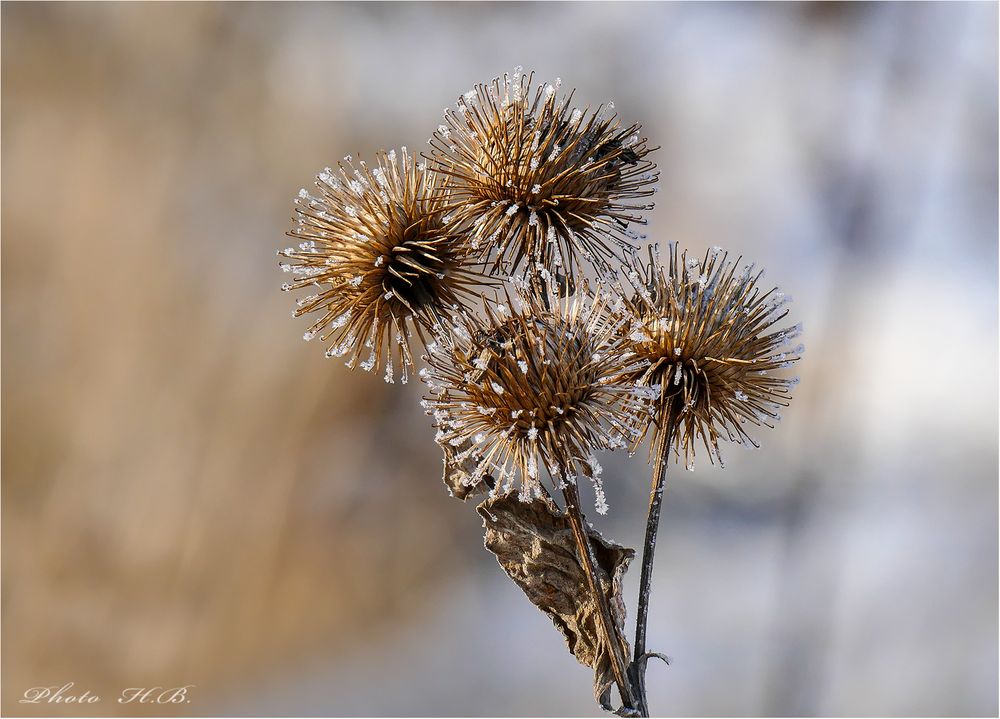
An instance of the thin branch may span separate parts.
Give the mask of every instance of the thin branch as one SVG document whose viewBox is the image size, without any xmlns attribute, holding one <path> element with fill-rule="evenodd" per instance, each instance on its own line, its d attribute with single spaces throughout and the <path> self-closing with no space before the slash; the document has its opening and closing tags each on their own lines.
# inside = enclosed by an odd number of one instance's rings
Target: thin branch
<svg viewBox="0 0 1000 719">
<path fill-rule="evenodd" d="M 570 520 L 579 555 L 589 586 L 599 610 L 599 630 L 610 654 L 612 669 L 625 709 L 629 713 L 637 706 L 628 674 L 620 633 L 613 619 L 608 598 L 609 593 L 605 591 L 595 570 L 596 564 L 592 546 L 586 531 L 586 522 L 581 508 L 579 495 L 575 481 L 566 481 L 563 490 L 567 514 Z"/>
<path fill-rule="evenodd" d="M 649 655 L 646 650 L 646 634 L 654 557 L 667 466 L 675 421 L 675 416 L 671 411 L 665 432 L 659 433 L 655 449 L 656 463 L 652 479 L 642 559 L 633 660 L 630 668 L 639 703 L 638 708 L 644 717 L 650 716 L 645 686 L 645 670 Z"/>
</svg>

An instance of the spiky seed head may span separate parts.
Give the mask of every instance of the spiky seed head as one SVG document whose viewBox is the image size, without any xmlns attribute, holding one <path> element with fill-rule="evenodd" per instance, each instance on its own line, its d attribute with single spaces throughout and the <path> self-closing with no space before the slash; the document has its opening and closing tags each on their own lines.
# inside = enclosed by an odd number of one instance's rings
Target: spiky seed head
<svg viewBox="0 0 1000 719">
<path fill-rule="evenodd" d="M 655 165 L 646 158 L 651 149 L 640 135 L 640 125 L 622 126 L 611 102 L 593 112 L 571 107 L 572 93 L 562 98 L 557 85 L 540 85 L 532 91 L 532 76 L 516 68 L 514 73 L 476 87 L 458 99 L 456 107 L 445 111 L 444 122 L 431 138 L 431 163 L 447 178 L 453 192 L 457 216 L 471 229 L 471 243 L 493 262 L 493 270 L 514 273 L 520 268 L 542 265 L 551 271 L 568 275 L 581 268 L 581 259 L 606 271 L 618 248 L 631 246 L 640 236 L 628 225 L 645 221 L 640 213 L 653 207 L 646 199 L 654 193 Z"/>
<path fill-rule="evenodd" d="M 431 393 L 422 402 L 427 413 L 434 415 L 438 442 L 445 447 L 467 447 L 455 460 L 471 460 L 475 468 L 466 479 L 472 485 L 489 476 L 495 481 L 494 492 L 507 491 L 520 478 L 520 496 L 525 502 L 542 493 L 542 471 L 558 485 L 583 473 L 595 482 L 598 511 L 607 511 L 595 451 L 625 446 L 635 432 L 633 414 L 647 411 L 631 386 L 617 379 L 641 369 L 623 350 L 624 340 L 614 333 L 603 315 L 605 307 L 582 294 L 560 299 L 552 286 L 541 296 L 522 287 L 509 306 L 503 303 L 487 308 L 485 322 L 471 320 L 428 347 L 428 367 L 420 372 Z"/>
<path fill-rule="evenodd" d="M 722 460 L 719 451 L 719 438 L 754 447 L 758 446 L 746 431 L 748 425 L 773 427 L 790 398 L 789 391 L 799 380 L 779 376 L 780 371 L 800 359 L 804 346 L 787 347 L 801 333 L 801 325 L 777 328 L 787 318 L 789 298 L 775 288 L 765 292 L 757 286 L 764 273 L 753 265 L 742 267 L 719 248 L 714 248 L 700 258 L 690 257 L 671 243 L 666 263 L 662 263 L 657 249 L 651 247 L 648 263 L 633 255 L 626 265 L 627 284 L 617 301 L 616 315 L 623 324 L 631 350 L 650 363 L 646 369 L 629 377 L 648 390 L 654 410 L 642 427 L 644 433 L 652 428 L 658 441 L 669 435 L 677 458 L 684 457 L 688 469 L 692 469 L 696 445 L 703 444 L 712 462 Z"/>
<path fill-rule="evenodd" d="M 280 265 L 294 278 L 283 286 L 284 290 L 312 289 L 313 293 L 298 301 L 294 316 L 312 314 L 316 318 L 303 337 L 308 340 L 317 337 L 328 344 L 327 356 L 346 356 L 348 366 L 355 367 L 363 353 L 369 354 L 359 365 L 368 372 L 386 366 L 385 381 L 393 382 L 393 347 L 399 359 L 402 381 L 406 383 L 412 360 L 410 344 L 414 334 L 422 343 L 431 327 L 463 311 L 480 277 L 467 262 L 468 242 L 447 217 L 447 195 L 440 191 L 438 178 L 403 148 L 399 158 L 395 151 L 378 153 L 375 167 L 348 157 L 334 170 L 328 167 L 316 179 L 314 194 L 303 188 L 295 202 L 295 225 L 288 235 L 302 241 L 297 247 L 290 247 L 277 253 L 291 261 Z"/>
</svg>

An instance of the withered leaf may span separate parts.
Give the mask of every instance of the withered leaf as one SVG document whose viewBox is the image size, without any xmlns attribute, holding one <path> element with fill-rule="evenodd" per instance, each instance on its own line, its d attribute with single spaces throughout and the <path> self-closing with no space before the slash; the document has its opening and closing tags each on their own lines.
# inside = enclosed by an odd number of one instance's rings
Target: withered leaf
<svg viewBox="0 0 1000 719">
<path fill-rule="evenodd" d="M 470 497 L 474 497 L 488 492 L 493 487 L 493 478 L 487 475 L 475 482 L 470 482 L 471 476 L 475 469 L 476 461 L 471 458 L 466 458 L 460 461 L 456 460 L 456 456 L 470 447 L 470 443 L 466 441 L 459 447 L 444 446 L 443 471 L 443 480 L 451 495 L 464 501 Z"/>
<path fill-rule="evenodd" d="M 550 500 L 543 498 L 527 503 L 519 501 L 515 491 L 484 500 L 476 509 L 484 520 L 486 548 L 495 555 L 503 569 L 537 607 L 547 614 L 566 639 L 570 651 L 581 663 L 595 670 L 594 696 L 605 709 L 610 709 L 611 688 L 614 683 L 611 656 L 599 629 L 599 607 L 590 592 L 585 572 L 579 559 L 569 518 Z M 623 576 L 634 554 L 633 550 L 607 541 L 589 525 L 588 533 L 598 565 L 597 570 L 605 587 L 610 589 L 609 602 L 622 644 L 623 656 L 629 656 L 628 642 L 624 639 L 625 606 L 621 594 Z"/>
</svg>

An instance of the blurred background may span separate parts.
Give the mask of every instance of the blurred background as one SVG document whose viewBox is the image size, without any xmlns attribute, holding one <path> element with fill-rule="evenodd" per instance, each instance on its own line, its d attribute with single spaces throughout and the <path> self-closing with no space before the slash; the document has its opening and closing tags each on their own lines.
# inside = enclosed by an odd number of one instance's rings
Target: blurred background
<svg viewBox="0 0 1000 719">
<path fill-rule="evenodd" d="M 768 278 L 792 296 L 807 348 L 795 402 L 759 452 L 730 449 L 726 466 L 669 475 L 652 606 L 649 647 L 673 656 L 673 666 L 649 665 L 652 711 L 668 715 L 996 715 L 998 711 L 997 142 L 997 4 L 842 4 L 88 4 L 4 3 L 2 10 L 3 710 L 4 714 L 594 715 L 590 670 L 576 663 L 548 619 L 532 607 L 484 549 L 475 509 L 447 496 L 429 418 L 417 407 L 420 386 L 386 386 L 378 376 L 352 372 L 300 340 L 308 322 L 294 319 L 277 262 L 297 190 L 342 156 L 402 145 L 420 149 L 458 94 L 519 64 L 575 89 L 581 105 L 614 100 L 625 120 L 641 122 L 657 151 L 662 183 L 650 236 L 702 250 L 717 243 L 769 267 Z M 646 462 L 611 455 L 604 463 L 611 512 L 598 526 L 623 544 L 640 546 L 648 479 Z M 26 688 L 70 682 L 105 698 L 91 707 L 18 705 Z M 113 703 L 124 687 L 192 685 L 191 704 L 149 708 Z M 637 565 L 625 585 L 634 617 Z"/>
</svg>

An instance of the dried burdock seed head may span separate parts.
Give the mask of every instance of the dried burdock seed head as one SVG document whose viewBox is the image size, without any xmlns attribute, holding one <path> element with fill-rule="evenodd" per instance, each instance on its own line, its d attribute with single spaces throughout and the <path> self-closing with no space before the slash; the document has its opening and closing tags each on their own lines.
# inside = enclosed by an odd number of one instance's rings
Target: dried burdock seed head
<svg viewBox="0 0 1000 719">
<path fill-rule="evenodd" d="M 327 168 L 317 178 L 315 195 L 303 188 L 296 200 L 296 226 L 287 234 L 302 241 L 297 248 L 291 247 L 277 253 L 291 261 L 280 266 L 295 277 L 283 290 L 314 289 L 313 294 L 299 300 L 294 316 L 312 313 L 317 317 L 303 337 L 307 340 L 317 337 L 329 345 L 327 356 L 348 356 L 347 365 L 354 368 L 363 352 L 369 355 L 359 365 L 368 372 L 386 364 L 385 381 L 393 382 L 393 346 L 396 350 L 405 384 L 412 361 L 410 344 L 414 331 L 422 343 L 430 328 L 461 313 L 481 277 L 467 265 L 468 245 L 464 235 L 456 232 L 446 216 L 447 196 L 440 191 L 437 178 L 403 148 L 399 160 L 395 151 L 379 152 L 374 168 L 361 161 L 356 166 L 349 156 L 334 170 Z"/>
<path fill-rule="evenodd" d="M 653 208 L 646 199 L 655 192 L 656 166 L 646 158 L 650 150 L 637 125 L 622 127 L 611 103 L 592 112 L 571 107 L 572 95 L 559 97 L 559 82 L 531 89 L 532 79 L 517 67 L 513 73 L 476 87 L 459 98 L 455 109 L 446 109 L 443 123 L 431 138 L 431 162 L 452 188 L 456 217 L 471 229 L 471 243 L 493 263 L 493 271 L 515 272 L 520 268 L 542 265 L 559 274 L 570 274 L 581 268 L 581 258 L 603 270 L 620 247 L 628 247 L 640 237 L 629 225 L 644 222 L 641 212 Z"/>
<path fill-rule="evenodd" d="M 430 390 L 422 405 L 435 419 L 438 443 L 447 447 L 467 447 L 457 460 L 473 459 L 475 468 L 466 479 L 471 485 L 489 476 L 494 492 L 507 491 L 520 478 L 520 497 L 526 502 L 542 493 L 541 476 L 544 471 L 558 487 L 582 473 L 595 482 L 598 511 L 607 511 L 595 451 L 622 447 L 635 436 L 633 414 L 646 412 L 645 403 L 636 396 L 634 387 L 618 379 L 642 368 L 624 352 L 624 339 L 612 332 L 601 301 L 595 302 L 582 293 L 570 298 L 557 298 L 555 289 L 547 284 L 545 293 L 531 292 L 522 284 L 509 310 L 507 303 L 488 308 L 483 323 L 471 319 L 428 347 L 428 367 L 419 372 Z"/>
<path fill-rule="evenodd" d="M 667 262 L 662 265 L 657 249 L 650 249 L 648 264 L 633 255 L 626 264 L 627 286 L 620 288 L 615 313 L 634 353 L 649 362 L 648 368 L 628 378 L 647 388 L 653 411 L 642 430 L 653 429 L 658 441 L 669 435 L 675 452 L 692 470 L 696 444 L 704 445 L 712 461 L 722 462 L 717 441 L 721 438 L 746 446 L 758 447 L 746 430 L 747 424 L 772 427 L 780 418 L 780 409 L 788 404 L 790 388 L 799 380 L 775 375 L 799 359 L 804 349 L 801 345 L 790 349 L 786 346 L 800 334 L 801 325 L 778 328 L 789 312 L 784 306 L 790 299 L 775 288 L 765 292 L 757 287 L 764 272 L 751 265 L 740 268 L 740 257 L 733 263 L 720 248 L 712 248 L 702 259 L 690 258 L 671 243 Z"/>
</svg>

